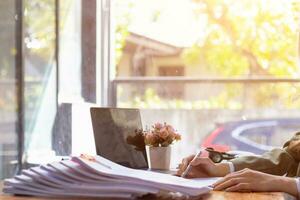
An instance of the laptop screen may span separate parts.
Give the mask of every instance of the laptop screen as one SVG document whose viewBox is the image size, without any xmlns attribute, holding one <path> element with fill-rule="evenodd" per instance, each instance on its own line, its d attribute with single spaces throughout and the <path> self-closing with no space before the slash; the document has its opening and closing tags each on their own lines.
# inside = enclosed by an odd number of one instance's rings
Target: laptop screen
<svg viewBox="0 0 300 200">
<path fill-rule="evenodd" d="M 148 168 L 146 154 L 144 143 L 142 138 L 136 131 L 142 128 L 140 113 L 138 109 L 112 108 L 91 108 L 91 114 L 96 150 L 97 154 L 102 156 L 112 161 L 127 167 L 136 168 Z"/>
</svg>

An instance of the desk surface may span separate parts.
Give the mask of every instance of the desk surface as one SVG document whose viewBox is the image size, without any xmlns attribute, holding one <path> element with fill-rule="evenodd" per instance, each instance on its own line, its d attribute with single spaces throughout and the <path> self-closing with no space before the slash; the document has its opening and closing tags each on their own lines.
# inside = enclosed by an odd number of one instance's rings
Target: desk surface
<svg viewBox="0 0 300 200">
<path fill-rule="evenodd" d="M 226 192 L 212 191 L 212 192 L 196 198 L 194 197 L 190 199 L 193 200 L 245 200 L 297 200 L 294 197 L 287 194 L 278 192 L 258 193 L 246 193 Z M 33 197 L 17 196 L 7 195 L 2 193 L 2 181 L 0 184 L 0 200 L 55 200 L 53 199 L 58 200 L 58 198 L 45 198 Z M 163 197 L 156 197 L 152 195 L 149 195 L 142 198 L 139 198 L 139 200 L 184 200 L 189 200 L 185 198 L 167 196 Z M 71 200 L 85 200 L 92 199 L 90 198 L 62 198 L 62 200 L 70 199 Z M 93 199 L 98 199 L 100 198 L 91 198 Z M 110 200 L 106 198 L 105 198 L 105 200 Z"/>
<path fill-rule="evenodd" d="M 295 198 L 289 195 L 281 193 L 244 193 L 222 192 L 217 192 L 213 191 L 208 194 L 195 198 L 192 198 L 192 200 L 245 200 L 295 200 Z M 56 198 L 48 198 L 28 197 L 14 196 L 2 194 L 0 196 L 0 200 L 49 200 L 58 199 Z M 183 199 L 187 200 L 189 199 L 177 197 L 179 198 L 169 197 L 162 197 L 146 196 L 143 198 L 139 198 L 142 200 L 172 200 L 179 200 Z M 68 199 L 77 200 L 86 200 L 90 198 L 70 198 Z M 66 200 L 66 198 L 62 199 Z M 92 199 L 96 199 L 98 198 L 94 198 Z M 109 199 L 104 199 L 107 200 Z"/>
</svg>

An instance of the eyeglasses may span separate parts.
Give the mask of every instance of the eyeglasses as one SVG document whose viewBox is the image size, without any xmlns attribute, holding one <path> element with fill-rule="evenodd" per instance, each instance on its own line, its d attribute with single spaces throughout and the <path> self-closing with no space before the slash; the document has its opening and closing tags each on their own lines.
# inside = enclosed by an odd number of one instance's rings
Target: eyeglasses
<svg viewBox="0 0 300 200">
<path fill-rule="evenodd" d="M 213 148 L 209 147 L 205 149 L 209 154 L 209 158 L 215 163 L 219 163 L 224 160 L 230 160 L 235 158 L 236 156 L 235 154 L 231 154 L 223 152 L 215 151 Z"/>
</svg>

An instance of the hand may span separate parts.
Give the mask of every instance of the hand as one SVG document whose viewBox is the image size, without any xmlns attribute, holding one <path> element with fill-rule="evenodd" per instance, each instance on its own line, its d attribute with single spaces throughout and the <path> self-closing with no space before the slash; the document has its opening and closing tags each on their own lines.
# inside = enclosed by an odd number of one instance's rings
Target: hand
<svg viewBox="0 0 300 200">
<path fill-rule="evenodd" d="M 187 168 L 190 162 L 191 166 L 190 170 L 186 176 L 186 178 L 192 178 L 207 177 L 211 177 L 224 176 L 229 173 L 229 168 L 228 164 L 224 163 L 214 164 L 216 163 L 212 162 L 209 158 L 200 158 L 202 157 L 197 158 L 192 162 L 191 162 L 193 159 L 195 155 L 191 155 L 183 159 L 181 164 L 179 164 L 177 174 L 178 176 L 182 176 L 182 175 Z"/>
<path fill-rule="evenodd" d="M 286 149 L 288 153 L 292 155 L 293 158 L 299 161 L 300 159 L 300 140 L 294 140 L 290 141 L 290 142 L 287 148 Z"/>
<path fill-rule="evenodd" d="M 270 192 L 275 191 L 280 192 L 285 192 L 289 193 L 293 195 L 297 195 L 297 189 L 295 180 L 291 178 L 279 176 L 272 175 L 252 170 L 248 169 L 245 169 L 240 171 L 231 173 L 215 183 L 213 186 L 215 190 L 224 190 L 230 192 L 243 192 L 247 191 Z"/>
</svg>

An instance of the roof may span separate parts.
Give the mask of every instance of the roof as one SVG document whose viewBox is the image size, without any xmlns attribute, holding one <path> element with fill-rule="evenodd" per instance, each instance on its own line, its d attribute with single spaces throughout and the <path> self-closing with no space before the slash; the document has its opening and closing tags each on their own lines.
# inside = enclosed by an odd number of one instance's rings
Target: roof
<svg viewBox="0 0 300 200">
<path fill-rule="evenodd" d="M 127 49 L 130 49 L 130 43 L 135 45 L 140 46 L 147 48 L 148 52 L 152 54 L 153 55 L 154 54 L 158 56 L 161 55 L 175 55 L 179 54 L 182 50 L 183 48 L 170 44 L 153 39 L 146 36 L 140 35 L 136 33 L 130 32 L 126 39 L 126 43 Z"/>
</svg>

